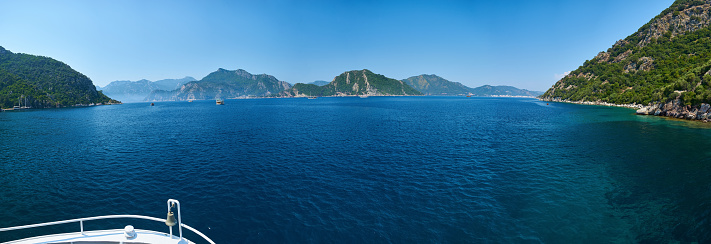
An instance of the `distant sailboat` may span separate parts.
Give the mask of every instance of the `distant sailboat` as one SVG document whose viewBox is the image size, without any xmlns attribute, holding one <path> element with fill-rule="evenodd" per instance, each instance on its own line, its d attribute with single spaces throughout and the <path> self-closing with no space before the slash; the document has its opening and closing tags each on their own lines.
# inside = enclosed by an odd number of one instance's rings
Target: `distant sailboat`
<svg viewBox="0 0 711 244">
<path fill-rule="evenodd" d="M 31 107 L 27 106 L 27 98 L 23 96 L 25 101 L 25 105 L 20 107 L 22 108 L 20 109 L 28 109 Z"/>
<path fill-rule="evenodd" d="M 28 109 L 31 108 L 27 106 L 27 100 L 28 99 L 24 98 L 25 102 L 25 104 L 23 107 L 22 103 L 24 95 L 21 95 L 18 99 L 18 104 L 17 106 L 13 106 L 12 110 L 19 110 L 24 109 Z"/>
</svg>

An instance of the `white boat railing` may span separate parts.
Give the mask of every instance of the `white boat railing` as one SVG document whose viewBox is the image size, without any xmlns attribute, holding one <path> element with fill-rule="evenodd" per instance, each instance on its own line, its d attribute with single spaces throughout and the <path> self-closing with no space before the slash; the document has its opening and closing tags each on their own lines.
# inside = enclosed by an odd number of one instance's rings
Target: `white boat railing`
<svg viewBox="0 0 711 244">
<path fill-rule="evenodd" d="M 83 222 L 92 220 L 107 219 L 125 218 L 142 219 L 151 220 L 159 222 L 164 222 L 167 220 L 158 218 L 146 216 L 136 215 L 107 215 L 105 216 L 101 216 L 82 218 L 67 220 L 35 224 L 19 226 L 3 228 L 0 228 L 0 232 L 23 229 L 33 228 L 47 226 L 63 224 L 79 222 L 80 224 L 80 229 L 82 236 L 84 233 L 84 227 Z M 184 227 L 189 230 L 200 236 L 210 243 L 215 244 L 212 240 L 205 235 L 199 231 L 185 224 L 180 223 L 180 219 L 179 222 L 179 227 Z M 170 203 L 175 202 L 177 203 L 177 200 L 170 199 L 168 202 L 170 210 Z M 179 228 L 180 238 L 182 239 L 182 228 Z M 171 238 L 173 237 L 172 232 L 172 227 L 170 227 L 170 232 Z M 179 204 L 178 202 L 178 214 L 180 213 Z M 181 216 L 179 215 L 179 219 Z"/>
</svg>

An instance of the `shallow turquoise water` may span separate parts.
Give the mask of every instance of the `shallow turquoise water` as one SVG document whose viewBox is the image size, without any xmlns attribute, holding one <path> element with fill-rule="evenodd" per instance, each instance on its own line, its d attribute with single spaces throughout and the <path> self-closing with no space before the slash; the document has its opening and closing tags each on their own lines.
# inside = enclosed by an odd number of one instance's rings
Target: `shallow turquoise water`
<svg viewBox="0 0 711 244">
<path fill-rule="evenodd" d="M 711 131 L 703 125 L 634 115 L 631 109 L 540 102 L 534 99 L 441 97 L 371 97 L 366 99 L 350 98 L 230 100 L 222 107 L 211 101 L 157 103 L 152 107 L 145 103 L 79 108 L 34 110 L 0 113 L 0 227 L 109 214 L 135 214 L 165 217 L 165 201 L 170 198 L 181 200 L 183 220 L 220 243 L 344 242 L 349 243 L 473 242 L 478 243 L 570 243 L 711 241 L 708 225 L 711 194 Z M 63 231 L 78 231 L 78 225 L 63 226 L 0 234 L 0 241 Z M 86 228 L 121 228 L 126 224 L 167 232 L 162 224 L 128 220 L 118 223 L 103 221 L 85 223 Z"/>
</svg>

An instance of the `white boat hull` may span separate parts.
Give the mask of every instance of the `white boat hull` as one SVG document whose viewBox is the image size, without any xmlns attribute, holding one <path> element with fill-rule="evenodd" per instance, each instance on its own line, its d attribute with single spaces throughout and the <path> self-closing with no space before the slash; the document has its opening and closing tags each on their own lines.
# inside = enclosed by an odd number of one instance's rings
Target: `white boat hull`
<svg viewBox="0 0 711 244">
<path fill-rule="evenodd" d="M 34 237 L 13 241 L 2 243 L 5 244 L 33 244 L 37 243 L 66 244 L 70 244 L 74 243 L 79 244 L 83 243 L 120 244 L 145 243 L 178 244 L 194 244 L 194 243 L 184 238 L 182 240 L 176 236 L 171 236 L 165 233 L 155 231 L 138 229 L 135 230 L 136 234 L 134 238 L 127 238 L 123 229 L 115 229 L 111 230 L 85 231 L 83 234 L 79 232 L 58 234 Z"/>
</svg>

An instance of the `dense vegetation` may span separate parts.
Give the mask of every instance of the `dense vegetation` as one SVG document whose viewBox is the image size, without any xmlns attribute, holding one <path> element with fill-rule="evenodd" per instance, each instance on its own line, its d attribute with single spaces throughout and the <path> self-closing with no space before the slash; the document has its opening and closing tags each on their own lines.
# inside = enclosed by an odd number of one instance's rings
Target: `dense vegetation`
<svg viewBox="0 0 711 244">
<path fill-rule="evenodd" d="M 707 3 L 702 1 L 679 0 L 641 28 L 636 33 L 617 43 L 611 48 L 591 60 L 586 61 L 583 65 L 566 77 L 562 79 L 544 94 L 543 98 L 575 101 L 599 101 L 620 104 L 643 104 L 664 102 L 678 98 L 688 105 L 711 102 L 711 29 L 709 23 L 711 12 Z"/>
<path fill-rule="evenodd" d="M 113 102 L 110 98 L 97 91 L 91 80 L 87 77 L 61 62 L 50 58 L 25 54 L 15 54 L 0 47 L 0 107 L 5 108 L 16 106 L 22 99 L 22 104 L 35 108 L 70 106 L 77 104 L 104 103 Z"/>
<path fill-rule="evenodd" d="M 281 94 L 285 96 L 295 96 L 299 95 L 312 96 L 339 96 L 362 95 L 422 95 L 421 93 L 403 82 L 398 80 L 389 78 L 379 74 L 376 74 L 366 69 L 363 70 L 351 71 L 343 73 L 335 78 L 331 83 L 323 86 L 319 86 L 312 84 L 307 84 L 297 83 L 292 89 L 288 90 Z"/>
</svg>

